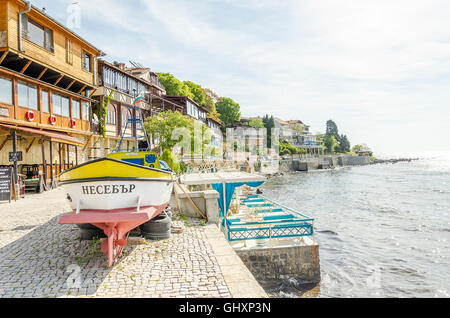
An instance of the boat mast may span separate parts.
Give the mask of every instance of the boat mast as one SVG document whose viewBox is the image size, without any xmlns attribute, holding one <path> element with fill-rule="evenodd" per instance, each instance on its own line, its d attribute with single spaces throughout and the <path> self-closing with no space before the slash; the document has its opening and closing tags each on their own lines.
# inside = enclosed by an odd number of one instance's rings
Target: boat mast
<svg viewBox="0 0 450 318">
<path fill-rule="evenodd" d="M 133 89 L 133 117 L 134 125 L 131 127 L 133 127 L 133 131 L 135 142 L 135 147 L 136 151 L 139 151 L 138 138 L 137 134 L 137 130 L 136 115 L 137 115 L 136 111 L 136 100 L 137 94 L 136 89 Z"/>
<path fill-rule="evenodd" d="M 137 109 L 136 104 L 141 101 L 138 98 L 137 90 L 133 88 L 133 106 L 132 119 L 127 114 L 127 122 L 124 130 L 122 134 L 121 139 L 117 148 L 114 152 L 120 152 L 121 147 L 123 140 L 125 136 L 129 123 L 132 127 L 133 131 L 133 137 L 135 144 L 135 151 L 139 151 L 141 150 L 148 151 L 150 148 L 150 143 L 141 117 L 137 118 L 136 115 L 138 110 Z M 142 130 L 146 141 L 147 141 L 147 149 L 139 149 L 139 142 L 137 133 L 138 127 L 137 129 L 138 124 L 140 126 L 140 130 Z"/>
</svg>

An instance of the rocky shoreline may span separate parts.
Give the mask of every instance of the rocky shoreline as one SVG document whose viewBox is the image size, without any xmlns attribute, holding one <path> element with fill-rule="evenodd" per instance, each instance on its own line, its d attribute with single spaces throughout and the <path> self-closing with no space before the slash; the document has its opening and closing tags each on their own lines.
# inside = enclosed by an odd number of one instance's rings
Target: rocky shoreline
<svg viewBox="0 0 450 318">
<path fill-rule="evenodd" d="M 286 173 L 299 172 L 304 172 L 320 170 L 332 170 L 338 167 L 342 168 L 344 167 L 369 165 L 378 164 L 394 164 L 402 162 L 410 162 L 418 160 L 420 158 L 406 158 L 378 159 L 371 157 L 365 157 L 364 160 L 355 160 L 349 156 L 342 156 L 334 158 L 327 156 L 312 159 L 318 162 L 314 163 L 311 159 L 304 161 L 300 159 L 285 160 L 281 161 L 280 160 L 279 169 L 270 171 L 256 171 L 270 179 L 270 178 L 282 176 Z"/>
<path fill-rule="evenodd" d="M 419 158 L 398 158 L 396 159 L 376 159 L 372 160 L 370 164 L 382 164 L 389 163 L 393 164 L 401 162 L 409 162 L 419 160 Z"/>
</svg>

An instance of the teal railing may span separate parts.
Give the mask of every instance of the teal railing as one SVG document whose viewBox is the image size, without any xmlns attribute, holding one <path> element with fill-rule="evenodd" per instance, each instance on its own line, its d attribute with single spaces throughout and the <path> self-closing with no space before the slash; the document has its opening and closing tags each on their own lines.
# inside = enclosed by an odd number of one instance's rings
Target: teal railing
<svg viewBox="0 0 450 318">
<path fill-rule="evenodd" d="M 314 233 L 313 223 L 315 219 L 276 202 L 261 195 L 240 195 L 240 205 L 245 205 L 250 208 L 264 208 L 262 209 L 255 209 L 255 213 L 262 213 L 266 214 L 261 221 L 247 221 L 236 218 L 228 218 L 222 220 L 222 227 L 229 241 L 255 240 L 277 238 L 287 238 L 307 236 L 312 236 Z"/>
</svg>

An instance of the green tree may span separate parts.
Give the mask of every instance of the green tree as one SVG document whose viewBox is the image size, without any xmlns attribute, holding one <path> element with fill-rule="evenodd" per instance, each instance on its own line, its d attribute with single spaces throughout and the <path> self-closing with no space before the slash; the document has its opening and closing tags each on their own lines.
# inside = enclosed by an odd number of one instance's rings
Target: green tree
<svg viewBox="0 0 450 318">
<path fill-rule="evenodd" d="M 211 99 L 215 104 L 217 102 L 220 101 L 220 97 L 212 90 L 208 88 L 203 88 L 205 92 Z"/>
<path fill-rule="evenodd" d="M 181 141 L 182 136 L 177 140 L 172 140 L 172 135 L 173 131 L 177 128 L 181 128 L 185 127 L 191 131 L 193 131 L 193 119 L 188 118 L 177 111 L 168 110 L 157 115 L 146 118 L 145 122 L 145 126 L 147 134 L 155 136 L 159 138 L 159 149 L 163 151 L 166 149 L 172 150 L 172 149 L 177 143 Z"/>
<path fill-rule="evenodd" d="M 341 135 L 340 138 L 339 143 L 341 152 L 343 152 L 345 153 L 350 151 L 351 147 L 350 143 L 346 135 Z"/>
<path fill-rule="evenodd" d="M 304 131 L 304 127 L 305 129 L 304 125 L 303 125 L 299 123 L 292 124 L 290 128 L 297 132 L 298 134 L 302 134 Z"/>
<path fill-rule="evenodd" d="M 216 110 L 215 106 L 215 102 L 213 100 L 209 95 L 205 95 L 205 104 L 203 106 L 209 110 L 210 112 L 211 110 L 211 112 Z"/>
<path fill-rule="evenodd" d="M 209 101 L 212 101 L 212 99 L 207 95 L 205 91 L 201 86 L 190 81 L 184 81 L 183 84 L 187 86 L 192 94 L 192 98 L 195 102 L 201 106 L 206 107 L 207 105 L 207 98 L 209 97 Z M 208 107 L 211 107 L 210 103 Z"/>
<path fill-rule="evenodd" d="M 339 135 L 338 130 L 338 128 L 336 124 L 333 120 L 328 120 L 326 123 L 326 135 L 330 135 L 335 137 L 336 141 Z"/>
<path fill-rule="evenodd" d="M 282 155 L 291 154 L 289 155 L 298 154 L 303 154 L 307 152 L 306 149 L 301 149 L 294 146 L 289 142 L 287 141 L 280 141 L 279 144 L 279 154 Z"/>
<path fill-rule="evenodd" d="M 358 144 L 356 145 L 351 149 L 356 153 L 359 152 L 363 147 L 362 145 Z"/>
<path fill-rule="evenodd" d="M 260 128 L 264 128 L 264 124 L 262 120 L 263 119 L 257 118 L 251 118 L 249 121 L 248 125 L 253 128 L 257 128 L 256 129 Z"/>
<path fill-rule="evenodd" d="M 165 149 L 162 154 L 158 159 L 159 159 L 167 163 L 170 168 L 176 173 L 180 173 L 181 171 L 180 162 L 179 162 L 177 157 L 168 149 Z"/>
<path fill-rule="evenodd" d="M 93 105 L 93 113 L 97 115 L 98 120 L 99 132 L 102 136 L 104 138 L 105 138 L 106 132 L 106 124 L 107 110 L 111 100 L 113 99 L 114 94 L 114 90 L 111 90 L 110 94 L 107 97 L 103 96 L 101 98 L 101 102 Z"/>
<path fill-rule="evenodd" d="M 348 139 L 346 135 L 340 135 L 338 131 L 338 128 L 336 124 L 333 120 L 328 120 L 326 123 L 326 136 L 333 136 L 337 142 L 337 144 L 334 149 L 333 151 L 343 153 L 349 152 L 351 147 Z"/>
<path fill-rule="evenodd" d="M 201 123 L 201 130 L 195 133 L 193 128 L 191 134 L 191 154 L 204 154 L 208 155 L 211 151 L 211 149 L 209 146 L 211 139 L 211 135 L 212 137 L 211 131 L 208 126 L 203 123 Z"/>
<path fill-rule="evenodd" d="M 235 122 L 240 121 L 241 116 L 240 109 L 240 105 L 236 102 L 231 99 L 232 98 L 222 97 L 216 104 L 216 108 L 218 113 L 220 113 L 220 118 L 224 126 L 224 128 L 231 126 L 229 125 Z"/>
<path fill-rule="evenodd" d="M 211 131 L 208 126 L 203 123 L 197 122 L 200 126 L 200 130 L 195 132 L 195 120 L 187 117 L 176 111 L 166 110 L 168 111 L 162 112 L 155 116 L 149 117 L 145 120 L 145 126 L 147 134 L 152 135 L 159 138 L 158 150 L 164 151 L 166 149 L 171 151 L 175 145 L 184 143 L 185 147 L 190 147 L 191 154 L 204 154 L 208 148 L 207 147 L 211 141 Z M 173 138 L 173 131 L 178 128 L 186 128 L 188 131 L 188 135 L 181 136 L 178 138 Z M 184 137 L 188 137 L 190 140 L 183 140 Z"/>
<path fill-rule="evenodd" d="M 327 150 L 329 153 L 333 153 L 334 152 L 336 147 L 338 144 L 335 137 L 332 135 L 326 135 L 324 139 L 324 145 Z"/>
<path fill-rule="evenodd" d="M 270 116 L 266 114 L 263 118 L 264 127 L 266 128 L 267 132 L 267 147 L 270 148 L 271 148 L 272 135 L 272 128 L 276 127 L 275 126 L 275 124 L 273 116 Z"/>
<path fill-rule="evenodd" d="M 184 83 L 180 81 L 171 74 L 169 73 L 157 73 L 158 75 L 159 80 L 166 90 L 166 94 L 168 95 L 181 96 L 186 96 L 192 99 L 194 98 L 194 96 L 189 87 L 189 86 Z"/>
<path fill-rule="evenodd" d="M 186 81 L 182 82 L 170 73 L 157 73 L 160 81 L 165 88 L 167 95 L 182 96 L 186 96 L 190 98 L 194 101 L 201 106 L 206 108 L 210 111 L 212 111 L 215 104 L 214 99 L 215 101 L 216 95 L 212 90 L 203 88 L 199 85 L 191 81 Z"/>
<path fill-rule="evenodd" d="M 212 103 L 211 109 L 209 113 L 207 115 L 208 118 L 211 118 L 220 123 L 221 123 L 220 114 L 221 116 L 221 114 L 217 112 L 215 103 Z"/>
</svg>

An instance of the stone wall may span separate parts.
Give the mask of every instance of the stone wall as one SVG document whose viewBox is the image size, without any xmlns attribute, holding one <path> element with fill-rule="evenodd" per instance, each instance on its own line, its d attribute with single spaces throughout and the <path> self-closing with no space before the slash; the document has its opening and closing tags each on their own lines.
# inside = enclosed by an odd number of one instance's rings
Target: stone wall
<svg viewBox="0 0 450 318">
<path fill-rule="evenodd" d="M 285 172 L 292 171 L 293 167 L 292 166 L 292 160 L 280 160 L 279 163 L 279 172 Z"/>
<path fill-rule="evenodd" d="M 297 171 L 303 171 L 314 170 L 319 168 L 319 159 L 317 158 L 304 158 L 306 159 L 297 160 L 293 160 L 292 163 L 292 170 Z"/>
<path fill-rule="evenodd" d="M 344 166 L 351 165 L 365 165 L 370 163 L 370 158 L 367 156 L 342 156 L 338 158 L 339 164 L 340 165 Z"/>
<path fill-rule="evenodd" d="M 323 156 L 280 161 L 279 167 L 281 172 L 296 171 L 306 171 L 320 169 L 325 168 L 330 168 L 340 166 L 364 165 L 371 164 L 370 157 L 366 156 L 353 156 L 347 155 L 343 156 L 331 155 L 325 155 Z"/>
<path fill-rule="evenodd" d="M 245 264 L 253 274 L 257 280 L 266 281 L 277 281 L 284 279 L 294 278 L 301 283 L 316 283 L 320 282 L 320 272 L 319 249 L 319 245 L 310 245 L 306 246 L 294 246 L 270 248 L 260 248 L 235 250 Z"/>
</svg>

